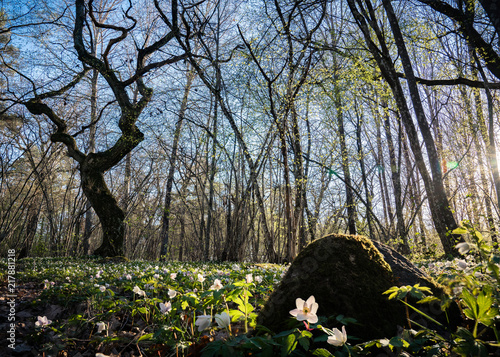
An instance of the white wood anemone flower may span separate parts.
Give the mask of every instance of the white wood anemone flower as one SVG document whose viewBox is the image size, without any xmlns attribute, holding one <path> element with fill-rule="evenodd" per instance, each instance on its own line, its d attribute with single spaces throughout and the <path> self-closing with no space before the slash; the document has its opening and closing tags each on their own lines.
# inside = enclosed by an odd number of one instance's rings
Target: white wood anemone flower
<svg viewBox="0 0 500 357">
<path fill-rule="evenodd" d="M 345 326 L 342 326 L 342 331 L 341 331 L 336 328 L 334 328 L 330 333 L 326 332 L 329 334 L 327 341 L 330 344 L 338 347 L 344 345 L 347 341 L 347 336 L 345 328 Z"/>
<path fill-rule="evenodd" d="M 159 303 L 159 307 L 162 314 L 167 314 L 172 308 L 171 304 L 170 302 L 167 302 L 163 303 Z"/>
<path fill-rule="evenodd" d="M 146 295 L 145 291 L 144 291 L 141 289 L 136 285 L 135 287 L 134 285 L 133 292 L 136 294 L 140 296 L 141 296 L 145 297 Z"/>
<path fill-rule="evenodd" d="M 199 315 L 196 320 L 195 325 L 198 326 L 198 331 L 202 331 L 209 327 L 211 325 L 212 317 L 211 315 Z"/>
<path fill-rule="evenodd" d="M 228 316 L 227 312 L 223 312 L 220 314 L 216 314 L 215 316 L 215 320 L 220 328 L 228 328 L 229 325 L 231 320 L 229 314 Z"/>
<path fill-rule="evenodd" d="M 215 279 L 213 284 L 210 288 L 210 290 L 216 290 L 216 291 L 220 290 L 223 286 L 220 280 L 219 279 Z"/>
<path fill-rule="evenodd" d="M 459 243 L 455 246 L 459 253 L 463 255 L 467 253 L 471 248 L 469 244 L 465 242 L 460 242 L 462 243 Z"/>
<path fill-rule="evenodd" d="M 175 290 L 169 289 L 168 291 L 168 295 L 172 300 L 177 294 L 177 292 Z"/>
<path fill-rule="evenodd" d="M 36 323 L 35 321 L 35 326 L 44 328 L 43 327 L 48 325 L 52 323 L 51 319 L 50 321 L 46 316 L 40 317 L 42 316 L 38 316 Z"/>
<path fill-rule="evenodd" d="M 316 314 L 319 305 L 315 301 L 315 296 L 311 296 L 305 301 L 300 298 L 296 298 L 296 309 L 290 311 L 289 313 L 293 316 L 299 321 L 306 321 L 310 323 L 318 323 L 318 318 Z"/>
<path fill-rule="evenodd" d="M 96 325 L 98 330 L 97 333 L 102 333 L 105 329 L 106 331 L 107 327 L 105 323 L 103 322 L 97 322 Z"/>
</svg>

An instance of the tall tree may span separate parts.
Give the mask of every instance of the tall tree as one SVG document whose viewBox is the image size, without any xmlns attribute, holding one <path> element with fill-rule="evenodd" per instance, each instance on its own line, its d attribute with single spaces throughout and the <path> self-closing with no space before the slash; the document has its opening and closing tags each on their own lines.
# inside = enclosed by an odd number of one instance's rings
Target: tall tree
<svg viewBox="0 0 500 357">
<path fill-rule="evenodd" d="M 174 181 L 174 176 L 176 171 L 176 167 L 178 159 L 178 151 L 182 128 L 184 121 L 188 104 L 188 99 L 194 79 L 195 75 L 193 70 L 190 68 L 186 74 L 186 82 L 177 120 L 175 125 L 174 134 L 171 151 L 169 159 L 169 166 L 166 183 L 166 190 L 165 194 L 161 228 L 160 234 L 161 250 L 160 254 L 162 259 L 166 258 L 168 252 L 171 215 L 172 192 Z"/>
<path fill-rule="evenodd" d="M 297 253 L 298 237 L 303 220 L 306 205 L 304 201 L 306 187 L 303 158 L 303 152 L 299 116 L 297 108 L 297 98 L 309 74 L 309 70 L 313 64 L 315 50 L 310 48 L 316 34 L 326 14 L 326 1 L 321 1 L 314 3 L 296 1 L 285 5 L 276 0 L 273 5 L 275 13 L 267 15 L 272 19 L 271 28 L 276 34 L 274 40 L 283 39 L 283 48 L 285 52 L 285 58 L 284 63 L 267 63 L 262 59 L 271 57 L 267 52 L 277 44 L 267 42 L 265 46 L 253 47 L 240 30 L 240 34 L 251 57 L 266 85 L 269 108 L 268 113 L 277 129 L 282 160 L 285 195 L 284 199 L 286 226 L 286 260 L 291 261 Z M 294 157 L 289 158 L 289 146 Z M 295 199 L 293 204 L 293 188 L 295 188 Z M 298 36 L 302 41 L 294 41 Z M 293 172 L 294 180 L 290 177 Z M 266 9 L 271 8 L 266 5 Z"/>
<path fill-rule="evenodd" d="M 51 136 L 52 141 L 64 144 L 68 151 L 69 156 L 78 162 L 82 187 L 85 194 L 99 218 L 103 232 L 102 244 L 95 253 L 102 256 L 118 256 L 123 254 L 123 244 L 125 232 L 125 214 L 108 187 L 104 177 L 105 172 L 114 167 L 144 139 L 144 135 L 137 125 L 137 121 L 142 112 L 152 98 L 153 90 L 147 87 L 144 81 L 145 74 L 166 65 L 174 63 L 184 58 L 183 54 L 164 57 L 161 52 L 179 31 L 177 18 L 178 14 L 178 5 L 176 0 L 171 2 L 171 14 L 172 22 L 165 33 L 156 35 L 156 41 L 147 45 L 148 37 L 142 45 L 137 44 L 135 55 L 136 64 L 134 73 L 127 77 L 125 72 L 121 74 L 114 57 L 115 52 L 127 37 L 134 36 L 133 31 L 139 21 L 130 14 L 133 9 L 132 3 L 128 4 L 123 13 L 124 19 L 124 26 L 100 21 L 95 17 L 93 0 L 76 0 L 75 7 L 73 41 L 77 56 L 83 68 L 81 72 L 61 88 L 43 93 L 35 92 L 35 97 L 22 103 L 34 115 L 44 115 L 57 129 Z M 95 70 L 103 77 L 117 102 L 119 111 L 118 126 L 121 132 L 117 140 L 107 149 L 102 151 L 85 153 L 79 149 L 75 138 L 69 133 L 67 120 L 59 115 L 55 106 L 49 100 L 65 93 L 76 86 L 90 69 Z M 111 37 L 100 56 L 94 55 L 87 42 L 89 34 L 86 25 L 88 21 L 96 27 L 104 29 L 111 33 L 117 33 L 117 37 Z M 140 96 L 136 103 L 128 95 L 130 86 L 136 86 Z"/>
<path fill-rule="evenodd" d="M 391 26 L 396 37 L 395 40 L 398 47 L 399 56 L 404 56 L 403 64 L 405 75 L 413 78 L 409 84 L 411 96 L 419 128 L 423 137 L 431 167 L 432 177 L 428 172 L 420 145 L 417 132 L 412 119 L 403 89 L 399 80 L 386 42 L 386 38 L 379 25 L 377 16 L 370 0 L 363 2 L 359 0 L 348 0 L 349 6 L 358 26 L 362 32 L 369 50 L 376 61 L 383 76 L 391 88 L 396 102 L 420 173 L 423 179 L 428 195 L 429 204 L 434 224 L 445 252 L 449 254 L 456 254 L 454 247 L 455 238 L 448 233 L 457 227 L 457 224 L 451 210 L 443 185 L 441 167 L 431 132 L 421 104 L 416 83 L 408 54 L 404 48 L 404 42 L 395 17 L 391 16 Z M 375 33 L 379 45 L 372 39 L 370 27 Z M 383 6 L 388 7 L 386 1 Z"/>
</svg>

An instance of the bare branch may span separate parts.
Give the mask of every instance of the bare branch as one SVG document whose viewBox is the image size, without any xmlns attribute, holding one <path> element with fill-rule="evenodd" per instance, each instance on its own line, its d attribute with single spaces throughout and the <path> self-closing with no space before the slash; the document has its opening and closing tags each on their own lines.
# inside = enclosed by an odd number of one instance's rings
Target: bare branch
<svg viewBox="0 0 500 357">
<path fill-rule="evenodd" d="M 71 135 L 73 136 L 74 138 L 81 134 L 86 130 L 97 124 L 100 120 L 103 114 L 105 109 L 110 105 L 116 102 L 116 100 L 113 100 L 109 102 L 101 109 L 99 114 L 97 118 L 89 124 L 84 126 L 82 126 L 81 130 Z"/>
<path fill-rule="evenodd" d="M 121 32 L 121 35 L 117 37 L 110 40 L 103 54 L 104 62 L 109 70 L 109 63 L 107 58 L 112 47 L 116 44 L 124 40 L 127 36 L 130 31 L 136 26 L 137 22 L 134 18 L 129 15 L 128 13 L 132 7 L 130 0 L 129 1 L 129 6 L 124 15 L 129 19 L 133 21 L 133 25 L 128 28 L 112 25 L 100 23 L 94 16 L 92 7 L 93 3 L 93 0 L 90 0 L 88 5 L 89 11 L 89 15 L 91 19 L 95 26 L 99 28 L 110 29 Z"/>
<path fill-rule="evenodd" d="M 65 144 L 68 150 L 70 157 L 74 158 L 77 162 L 82 163 L 86 157 L 84 153 L 78 150 L 75 139 L 67 133 L 67 126 L 64 120 L 61 119 L 48 105 L 44 103 L 38 98 L 34 98 L 24 103 L 25 107 L 34 115 L 41 115 L 45 114 L 57 127 L 57 131 L 51 135 L 51 141 L 56 142 L 60 142 Z"/>
<path fill-rule="evenodd" d="M 474 88 L 486 88 L 485 82 L 475 80 L 471 80 L 466 78 L 461 77 L 450 79 L 426 79 L 418 77 L 415 77 L 417 83 L 422 84 L 428 86 L 444 86 L 463 85 Z M 500 83 L 488 83 L 488 88 L 493 89 L 500 89 Z M 404 73 L 397 72 L 397 77 L 406 79 Z"/>
<path fill-rule="evenodd" d="M 85 67 L 81 72 L 77 74 L 73 80 L 66 85 L 62 87 L 62 88 L 38 95 L 35 94 L 35 98 L 36 97 L 40 99 L 44 99 L 52 97 L 63 94 L 64 93 L 75 86 L 86 74 L 90 69 L 91 68 Z"/>
</svg>

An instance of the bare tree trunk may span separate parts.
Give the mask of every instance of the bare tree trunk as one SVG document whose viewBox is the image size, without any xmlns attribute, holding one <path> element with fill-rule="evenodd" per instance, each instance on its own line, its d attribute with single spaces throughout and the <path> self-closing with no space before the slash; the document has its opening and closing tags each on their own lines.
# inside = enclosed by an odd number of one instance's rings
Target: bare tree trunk
<svg viewBox="0 0 500 357">
<path fill-rule="evenodd" d="M 352 190 L 351 179 L 349 164 L 349 155 L 346 142 L 344 126 L 344 122 L 340 88 L 336 78 L 334 78 L 334 98 L 336 110 L 337 122 L 337 128 L 339 137 L 341 153 L 341 164 L 344 175 L 345 190 L 346 194 L 347 218 L 347 225 L 349 234 L 355 235 L 357 233 L 356 226 L 357 215 L 356 214 L 356 209 L 354 199 L 354 194 Z"/>
<path fill-rule="evenodd" d="M 444 188 L 441 165 L 436 147 L 425 114 L 421 101 L 410 58 L 406 49 L 405 43 L 396 17 L 390 0 L 383 0 L 383 4 L 392 30 L 407 80 L 410 95 L 420 131 L 422 135 L 426 149 L 432 175 L 432 184 L 429 188 L 429 202 L 432 202 L 431 208 L 438 233 L 440 237 L 445 253 L 454 255 L 458 254 L 454 246 L 457 240 L 462 239 L 460 235 L 456 235 L 449 234 L 452 230 L 458 227 L 454 217 Z"/>
<path fill-rule="evenodd" d="M 384 112 L 383 114 L 384 118 L 384 127 L 389 153 L 391 171 L 391 175 L 394 191 L 394 198 L 397 222 L 396 223 L 396 234 L 395 236 L 402 253 L 409 254 L 410 250 L 407 234 L 405 227 L 403 211 L 401 182 L 400 171 L 400 166 L 397 159 L 391 131 L 390 118 L 388 111 L 388 105 L 384 97 L 381 103 L 382 108 Z M 403 242 L 399 242 L 400 238 Z"/>
<path fill-rule="evenodd" d="M 41 209 L 41 198 L 39 194 L 37 194 L 38 190 L 37 190 L 28 206 L 26 220 L 26 226 L 24 243 L 21 248 L 22 250 L 18 257 L 19 258 L 28 257 L 30 253 L 38 227 L 39 220 Z"/>
<path fill-rule="evenodd" d="M 380 123 L 376 119 L 377 151 L 377 166 L 378 176 L 384 215 L 385 221 L 389 226 L 387 231 L 391 234 L 394 225 L 393 218 L 394 216 L 391 207 L 385 173 L 385 168 L 383 152 L 382 141 L 382 137 L 380 127 Z M 387 241 L 390 237 L 383 237 L 383 241 Z"/>
<path fill-rule="evenodd" d="M 418 178 L 418 173 L 415 173 L 414 166 L 410 159 L 410 150 L 407 144 L 407 140 L 405 136 L 403 136 L 401 141 L 402 149 L 406 167 L 407 167 L 408 176 L 407 180 L 408 184 L 409 197 L 410 205 L 410 209 L 413 215 L 415 215 L 418 220 L 418 230 L 415 226 L 416 235 L 420 233 L 420 241 L 423 246 L 421 250 L 423 252 L 427 252 L 427 246 L 425 226 L 424 227 L 423 220 L 421 204 L 422 196 L 420 189 L 420 186 Z"/>
<path fill-rule="evenodd" d="M 490 198 L 486 193 L 489 186 L 487 176 L 485 172 L 485 166 L 487 165 L 483 160 L 482 152 L 483 151 L 479 137 L 486 138 L 486 135 L 482 136 L 481 134 L 483 130 L 486 131 L 484 124 L 484 119 L 478 89 L 473 89 L 474 97 L 476 104 L 476 113 L 478 124 L 475 124 L 473 115 L 472 106 L 466 91 L 463 87 L 460 87 L 461 96 L 465 104 L 468 121 L 469 129 L 472 136 L 477 158 L 477 165 L 479 170 L 481 186 L 485 192 L 483 195 L 484 197 L 484 205 L 486 213 L 486 222 L 493 241 L 497 242 L 496 230 L 494 222 Z M 474 210 L 479 197 L 473 177 L 470 178 L 471 184 L 474 187 L 472 201 Z M 475 213 L 475 223 L 479 225 L 479 218 Z M 469 173 L 471 177 L 474 173 Z M 478 137 L 478 132 L 480 133 Z"/>
<path fill-rule="evenodd" d="M 82 187 L 87 198 L 88 198 L 100 220 L 103 233 L 103 240 L 102 244 L 95 252 L 96 255 L 103 256 L 119 256 L 123 255 L 123 242 L 125 231 L 125 222 L 124 224 L 125 215 L 105 183 L 103 172 L 97 171 L 84 162 L 80 170 L 82 182 Z"/>
<path fill-rule="evenodd" d="M 309 235 L 309 239 L 307 239 L 307 235 L 305 229 L 301 230 L 300 237 L 300 244 L 299 249 L 303 249 L 310 241 L 314 241 L 316 236 L 315 228 L 315 224 L 313 222 L 314 218 L 309 208 L 307 197 L 307 191 L 305 188 L 303 191 L 303 196 L 304 208 L 307 220 L 307 230 Z M 307 100 L 306 115 L 307 143 L 307 147 L 306 158 L 310 157 L 312 142 L 311 128 L 310 124 L 309 115 L 309 103 L 310 97 L 308 96 Z M 306 186 L 308 181 L 309 175 L 309 161 L 307 160 L 305 165 L 304 174 L 304 180 Z"/>
<path fill-rule="evenodd" d="M 266 216 L 266 211 L 264 203 L 257 179 L 257 165 L 252 158 L 245 142 L 232 114 L 221 95 L 214 87 L 205 75 L 205 71 L 201 68 L 193 57 L 190 57 L 190 61 L 200 78 L 215 97 L 218 102 L 220 107 L 231 127 L 241 148 L 244 157 L 249 167 L 250 173 L 250 180 L 252 183 L 257 198 L 260 214 L 263 220 L 263 224 L 266 249 L 269 261 L 272 262 L 278 262 L 279 260 L 274 245 L 274 241 L 268 226 Z"/>
<path fill-rule="evenodd" d="M 306 177 L 304 170 L 302 147 L 300 134 L 299 130 L 298 115 L 296 111 L 295 103 L 292 103 L 291 115 L 292 123 L 292 142 L 294 154 L 294 169 L 293 169 L 295 180 L 295 207 L 293 219 L 294 226 L 293 227 L 293 239 L 294 249 L 292 259 L 297 255 L 297 246 L 299 246 L 299 251 L 305 244 L 304 215 L 305 211 Z"/>
<path fill-rule="evenodd" d="M 368 228 L 369 235 L 370 239 L 374 239 L 374 234 L 372 226 L 372 219 L 371 214 L 372 210 L 371 197 L 370 191 L 368 185 L 367 175 L 365 165 L 362 137 L 362 127 L 363 123 L 360 115 L 358 105 L 355 99 L 355 110 L 357 118 L 356 127 L 356 138 L 358 155 L 358 159 L 360 166 L 362 178 L 363 185 L 365 193 L 365 198 L 367 205 L 367 210 L 366 217 Z"/>
<path fill-rule="evenodd" d="M 88 151 L 88 153 L 94 153 L 95 151 L 96 124 L 97 118 L 97 89 L 98 77 L 99 73 L 95 68 L 92 72 L 91 87 L 90 108 L 91 106 L 90 121 Z M 90 242 L 91 236 L 93 229 L 93 210 L 90 202 L 87 198 L 85 206 L 86 213 L 85 216 L 85 221 L 83 239 L 83 254 L 85 255 L 89 254 L 90 246 Z M 95 46 L 92 54 L 95 55 Z"/>
<path fill-rule="evenodd" d="M 207 220 L 206 224 L 203 257 L 205 261 L 209 261 L 210 243 L 212 232 L 214 204 L 214 199 L 215 193 L 214 182 L 216 170 L 216 164 L 217 146 L 216 142 L 217 134 L 217 125 L 218 105 L 216 100 L 214 103 L 213 130 L 213 134 L 212 151 L 210 156 L 211 160 L 210 166 L 208 171 L 209 187 L 209 196 L 207 212 Z"/>
<path fill-rule="evenodd" d="M 451 210 L 443 185 L 441 167 L 432 135 L 425 117 L 412 67 L 398 23 L 389 1 L 383 1 L 395 39 L 405 72 L 419 128 L 422 135 L 431 167 L 432 177 L 428 173 L 420 146 L 417 133 L 406 100 L 405 95 L 400 83 L 390 55 L 390 51 L 387 47 L 383 33 L 379 27 L 375 12 L 370 1 L 365 1 L 368 10 L 363 12 L 369 19 L 365 18 L 359 11 L 356 4 L 362 8 L 363 4 L 358 0 L 348 0 L 349 6 L 372 54 L 377 62 L 382 74 L 390 86 L 395 98 L 419 170 L 424 182 L 428 196 L 431 213 L 436 230 L 439 236 L 444 250 L 447 254 L 455 255 L 459 252 L 454 248 L 455 242 L 463 238 L 459 235 L 454 235 L 449 233 L 458 226 Z M 380 48 L 372 40 L 368 24 L 368 22 L 375 32 Z"/>
<path fill-rule="evenodd" d="M 172 146 L 172 150 L 169 161 L 169 169 L 167 177 L 166 188 L 162 220 L 162 227 L 160 232 L 161 252 L 161 259 L 165 261 L 168 251 L 169 237 L 172 193 L 178 150 L 183 121 L 184 120 L 188 102 L 188 98 L 191 87 L 195 77 L 194 69 L 190 69 L 187 73 L 186 77 L 187 81 L 185 87 L 180 109 L 174 132 L 174 136 Z"/>
<path fill-rule="evenodd" d="M 477 68 L 485 84 L 485 92 L 487 100 L 488 114 L 488 137 L 485 141 L 487 144 L 487 149 L 489 161 L 497 198 L 497 204 L 500 208 L 500 176 L 497 157 L 495 137 L 494 121 L 493 98 L 488 85 L 488 81 L 481 64 L 475 53 L 471 51 L 477 66 Z M 482 110 L 482 102 L 480 98 L 479 91 L 475 91 L 476 111 L 479 119 L 482 123 L 482 127 L 486 127 Z"/>
</svg>

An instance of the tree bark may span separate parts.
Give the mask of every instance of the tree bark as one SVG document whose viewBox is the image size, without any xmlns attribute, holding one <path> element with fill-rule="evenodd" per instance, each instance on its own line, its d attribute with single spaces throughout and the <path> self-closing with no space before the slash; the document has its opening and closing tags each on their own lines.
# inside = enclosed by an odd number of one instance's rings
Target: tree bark
<svg viewBox="0 0 500 357">
<path fill-rule="evenodd" d="M 485 92 L 487 100 L 488 116 L 488 123 L 487 130 L 488 136 L 486 141 L 487 145 L 487 151 L 496 194 L 497 204 L 500 208 L 500 174 L 498 165 L 494 123 L 493 102 L 493 98 L 490 90 L 488 86 L 488 81 L 480 62 L 474 52 L 471 51 L 479 72 L 486 85 L 485 88 Z M 482 103 L 480 95 L 477 90 L 475 93 L 476 112 L 483 128 L 487 127 L 484 118 L 482 108 Z"/>
<path fill-rule="evenodd" d="M 473 90 L 476 103 L 477 124 L 475 123 L 473 114 L 472 105 L 464 88 L 460 88 L 460 92 L 465 105 L 468 122 L 468 126 L 472 136 L 477 158 L 477 165 L 479 172 L 481 185 L 485 191 L 488 186 L 489 186 L 487 176 L 485 172 L 485 168 L 487 165 L 483 160 L 483 152 L 480 138 L 484 138 L 481 134 L 484 128 L 485 132 L 484 121 L 482 109 L 480 105 L 481 101 L 477 90 Z M 494 222 L 490 198 L 488 195 L 484 194 L 484 201 L 483 201 L 486 213 L 486 223 L 490 232 L 493 242 L 497 242 L 496 230 Z M 479 196 L 477 189 L 474 189 L 472 200 L 474 209 Z M 474 224 L 479 224 L 479 218 L 476 212 Z M 471 185 L 475 185 L 474 178 L 471 176 Z M 479 205 L 483 208 L 483 203 Z M 472 176 L 474 171 L 470 175 Z"/>
<path fill-rule="evenodd" d="M 370 239 L 374 239 L 374 234 L 372 226 L 372 222 L 371 213 L 372 209 L 371 198 L 371 193 L 369 188 L 364 156 L 362 136 L 362 128 L 363 122 L 359 112 L 357 102 L 355 99 L 355 110 L 357 119 L 356 126 L 356 139 L 357 147 L 358 159 L 360 166 L 361 173 L 363 185 L 365 193 L 365 198 L 367 206 L 366 221 L 367 219 L 368 230 Z"/>
<path fill-rule="evenodd" d="M 410 254 L 410 249 L 406 230 L 405 228 L 403 211 L 401 182 L 400 171 L 400 166 L 397 159 L 391 131 L 390 118 L 388 111 L 388 105 L 384 97 L 381 102 L 383 113 L 384 128 L 388 147 L 391 171 L 391 175 L 394 191 L 394 198 L 396 214 L 396 233 L 395 238 L 397 239 L 399 248 L 403 254 Z"/>
<path fill-rule="evenodd" d="M 336 111 L 337 129 L 340 143 L 341 157 L 341 164 L 344 175 L 344 179 L 346 196 L 347 218 L 347 227 L 349 234 L 354 235 L 357 233 L 356 222 L 357 217 L 353 191 L 352 192 L 351 177 L 349 163 L 349 155 L 346 142 L 344 124 L 344 113 L 343 113 L 341 96 L 339 84 L 336 79 L 337 75 L 334 75 L 334 99 Z M 337 73 L 337 68 L 333 70 Z"/>
<path fill-rule="evenodd" d="M 411 99 L 419 128 L 423 138 L 428 157 L 432 175 L 432 180 L 429 195 L 430 202 L 433 201 L 434 211 L 433 216 L 445 253 L 454 255 L 458 254 L 454 247 L 455 243 L 461 239 L 461 235 L 452 235 L 448 233 L 458 227 L 450 207 L 443 183 L 442 171 L 439 157 L 431 131 L 425 115 L 413 70 L 411 61 L 396 17 L 390 0 L 382 0 L 392 30 L 407 80 Z"/>
<path fill-rule="evenodd" d="M 165 260 L 168 253 L 169 238 L 172 195 L 172 191 L 177 160 L 178 150 L 182 126 L 187 108 L 189 94 L 195 75 L 194 70 L 192 69 L 188 71 L 186 77 L 187 81 L 185 87 L 177 122 L 175 126 L 174 135 L 172 146 L 172 149 L 169 160 L 169 170 L 167 175 L 166 188 L 162 219 L 162 225 L 160 235 L 161 248 L 160 250 L 161 260 Z"/>
<path fill-rule="evenodd" d="M 224 99 L 219 91 L 216 90 L 215 87 L 207 77 L 204 69 L 200 67 L 197 59 L 193 55 L 189 42 L 185 42 L 179 37 L 177 37 L 178 43 L 187 53 L 191 64 L 202 81 L 215 97 L 223 114 L 228 121 L 235 135 L 244 157 L 248 165 L 250 172 L 250 177 L 249 179 L 253 186 L 257 200 L 260 214 L 262 218 L 262 224 L 264 231 L 266 251 L 270 262 L 277 262 L 280 260 L 274 246 L 274 242 L 267 222 L 264 202 L 257 179 L 258 175 L 258 166 L 251 156 L 243 136 L 238 127 L 231 111 L 227 106 Z M 217 63 L 215 70 L 220 71 Z"/>
<path fill-rule="evenodd" d="M 95 68 L 92 72 L 91 85 L 91 91 L 90 104 L 91 110 L 90 117 L 89 142 L 88 153 L 92 153 L 95 152 L 96 125 L 97 117 L 97 88 L 98 78 L 99 72 Z M 90 244 L 91 235 L 93 230 L 92 228 L 93 224 L 93 212 L 91 204 L 89 200 L 87 199 L 85 206 L 86 211 L 83 238 L 83 254 L 85 255 L 89 254 Z M 95 44 L 92 51 L 95 56 Z M 97 39 L 93 40 L 97 42 Z"/>
<path fill-rule="evenodd" d="M 385 221 L 389 228 L 388 227 L 389 236 L 395 226 L 393 221 L 394 217 L 391 207 L 386 178 L 385 171 L 384 154 L 383 156 L 382 138 L 380 126 L 381 126 L 379 115 L 377 110 L 372 112 L 376 112 L 376 141 L 377 145 L 376 164 L 379 182 L 381 193 L 381 197 Z M 390 237 L 383 237 L 383 242 L 387 241 Z"/>
<path fill-rule="evenodd" d="M 461 238 L 452 236 L 449 232 L 458 227 L 451 211 L 442 181 L 441 165 L 438 159 L 432 136 L 423 111 L 408 55 L 405 49 L 399 26 L 394 26 L 394 32 L 399 54 L 405 57 L 402 61 L 409 84 L 410 92 L 418 122 L 431 166 L 432 178 L 428 173 L 420 146 L 417 132 L 406 101 L 404 92 L 401 86 L 382 32 L 379 27 L 370 1 L 366 1 L 369 15 L 369 22 L 376 34 L 380 48 L 373 42 L 366 19 L 359 11 L 354 0 L 348 0 L 349 6 L 359 27 L 363 33 L 364 38 L 382 73 L 392 90 L 416 161 L 417 166 L 424 182 L 428 196 L 430 209 L 434 224 L 441 241 L 445 253 L 455 255 L 459 253 L 454 248 L 455 240 Z M 384 6 L 390 9 L 387 14 L 391 14 L 392 7 L 388 1 L 384 1 Z M 391 16 L 391 24 L 396 25 L 394 16 Z M 362 6 L 359 0 L 358 5 Z"/>
<path fill-rule="evenodd" d="M 41 94 L 35 93 L 35 97 L 23 103 L 28 110 L 34 115 L 45 115 L 55 127 L 55 131 L 51 136 L 51 141 L 63 143 L 66 147 L 69 156 L 79 163 L 82 188 L 99 218 L 103 232 L 103 242 L 101 246 L 95 253 L 102 256 L 118 256 L 123 255 L 123 243 L 125 231 L 124 213 L 109 190 L 104 179 L 104 173 L 114 167 L 144 139 L 144 135 L 136 125 L 138 118 L 152 97 L 152 89 L 146 87 L 141 77 L 150 70 L 182 60 L 186 55 L 175 56 L 163 61 L 146 63 L 152 54 L 163 48 L 177 34 L 177 1 L 173 0 L 171 4 L 173 24 L 169 23 L 170 31 L 151 45 L 143 47 L 137 50 L 136 70 L 132 76 L 125 80 L 121 80 L 119 71 L 111 67 L 108 58 L 110 50 L 119 42 L 124 40 L 135 25 L 129 28 L 121 27 L 100 23 L 94 18 L 92 6 L 86 7 L 85 0 L 76 0 L 75 23 L 73 34 L 73 41 L 78 57 L 84 68 L 72 81 L 60 89 Z M 118 124 L 121 134 L 117 141 L 105 151 L 86 154 L 79 150 L 75 138 L 68 133 L 68 124 L 44 102 L 44 99 L 56 97 L 75 87 L 91 68 L 97 71 L 106 81 L 115 98 L 120 110 Z M 106 48 L 102 55 L 98 58 L 87 51 L 84 31 L 85 25 L 89 20 L 96 26 L 110 29 L 121 32 L 121 36 L 110 39 Z M 127 87 L 135 83 L 141 96 L 137 102 L 131 102 Z M 157 5 L 157 10 L 163 14 Z"/>
</svg>

